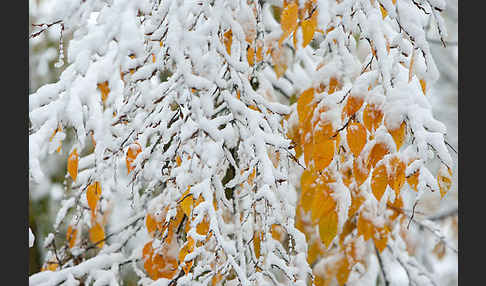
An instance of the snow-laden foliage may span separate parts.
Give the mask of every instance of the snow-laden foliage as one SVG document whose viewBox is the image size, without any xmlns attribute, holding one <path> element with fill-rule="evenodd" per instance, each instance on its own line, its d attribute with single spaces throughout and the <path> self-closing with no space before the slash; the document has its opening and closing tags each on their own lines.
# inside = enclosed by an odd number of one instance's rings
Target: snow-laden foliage
<svg viewBox="0 0 486 286">
<path fill-rule="evenodd" d="M 110 1 L 58 0 L 38 33 L 58 25 L 62 34 L 73 34 L 67 43 L 62 37 L 58 65 L 66 66 L 56 83 L 44 85 L 30 96 L 29 176 L 34 184 L 46 181 L 43 163 L 49 157 L 69 154 L 62 201 L 50 235 L 43 240 L 48 251 L 42 272 L 30 276 L 30 285 L 119 285 L 130 270 L 140 285 L 328 285 L 375 285 L 378 278 L 386 284 L 391 280 L 386 264 L 395 261 L 403 267 L 410 284 L 435 285 L 434 279 L 407 249 L 407 231 L 414 218 L 415 205 L 425 191 L 445 194 L 450 186 L 453 163 L 445 142 L 446 127 L 433 117 L 427 93 L 439 76 L 427 40 L 424 24 L 432 18 L 442 38 L 446 32 L 440 13 L 446 7 L 442 0 L 245 1 L 116 0 Z M 416 222 L 442 237 L 431 221 Z"/>
</svg>

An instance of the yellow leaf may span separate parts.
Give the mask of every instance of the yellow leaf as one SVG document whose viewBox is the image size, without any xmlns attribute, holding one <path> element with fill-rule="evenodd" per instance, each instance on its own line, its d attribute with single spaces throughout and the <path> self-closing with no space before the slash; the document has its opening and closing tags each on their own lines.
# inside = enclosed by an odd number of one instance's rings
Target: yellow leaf
<svg viewBox="0 0 486 286">
<path fill-rule="evenodd" d="M 358 189 L 354 189 L 350 191 L 351 195 L 351 205 L 348 212 L 348 218 L 350 218 L 355 214 L 356 214 L 361 206 L 364 202 L 365 201 L 365 197 L 364 196 L 360 194 Z"/>
<path fill-rule="evenodd" d="M 407 182 L 414 191 L 418 192 L 417 186 L 418 184 L 418 180 L 420 172 L 417 169 L 417 171 L 408 177 L 407 178 Z"/>
<path fill-rule="evenodd" d="M 355 158 L 353 162 L 353 171 L 354 177 L 357 183 L 357 186 L 360 186 L 367 178 L 369 174 L 370 170 L 367 165 L 361 157 L 357 158 Z"/>
<path fill-rule="evenodd" d="M 380 125 L 383 118 L 383 113 L 377 106 L 372 104 L 368 104 L 365 108 L 363 112 L 363 122 L 365 126 L 368 130 L 370 132 L 372 132 L 377 129 L 379 125 Z"/>
<path fill-rule="evenodd" d="M 373 232 L 373 225 L 361 214 L 359 215 L 357 223 L 358 235 L 362 235 L 365 241 L 369 240 L 372 236 Z"/>
<path fill-rule="evenodd" d="M 212 281 L 211 282 L 212 286 L 216 286 L 223 278 L 223 275 L 222 274 L 218 272 L 217 274 L 212 277 Z"/>
<path fill-rule="evenodd" d="M 318 177 L 312 172 L 307 169 L 303 173 L 301 177 L 301 195 L 299 203 L 303 208 L 305 212 L 311 211 L 310 210 L 312 205 L 314 194 L 315 189 L 312 185 Z"/>
<path fill-rule="evenodd" d="M 387 185 L 387 172 L 385 164 L 381 164 L 373 170 L 372 174 L 371 185 L 372 193 L 379 202 L 382 197 L 386 189 Z"/>
<path fill-rule="evenodd" d="M 346 281 L 347 282 L 351 269 L 351 268 L 348 261 L 346 256 L 344 256 L 338 261 L 337 266 L 337 271 L 336 278 L 340 286 L 341 285 L 345 285 Z"/>
<path fill-rule="evenodd" d="M 326 183 L 319 185 L 319 187 L 315 190 L 311 209 L 311 219 L 314 224 L 323 216 L 325 216 L 336 209 L 336 203 L 330 194 L 330 190 Z"/>
<path fill-rule="evenodd" d="M 154 252 L 152 245 L 152 241 L 148 241 L 150 242 L 146 243 L 142 251 L 142 260 L 144 263 L 144 268 L 148 275 L 153 279 L 155 279 L 156 275 L 155 268 L 154 270 L 152 260 L 153 256 L 153 252 Z"/>
<path fill-rule="evenodd" d="M 367 139 L 367 132 L 364 126 L 360 123 L 352 123 L 348 125 L 347 130 L 347 134 L 346 136 L 348 145 L 352 152 L 355 157 L 358 157 L 366 143 Z"/>
<path fill-rule="evenodd" d="M 317 27 L 317 14 L 318 14 L 317 10 L 316 10 L 309 19 L 304 20 L 301 25 L 302 26 L 303 38 L 303 42 L 302 46 L 304 47 L 308 45 L 311 41 L 313 38 L 313 36 Z"/>
<path fill-rule="evenodd" d="M 381 143 L 376 143 L 371 150 L 368 159 L 368 164 L 369 164 L 373 167 L 375 167 L 376 164 L 383 159 L 384 156 L 390 152 L 385 144 L 380 142 Z"/>
<path fill-rule="evenodd" d="M 282 241 L 284 235 L 284 231 L 281 225 L 274 224 L 271 226 L 271 230 L 272 238 L 278 241 Z"/>
<path fill-rule="evenodd" d="M 209 220 L 206 218 L 204 218 L 203 221 L 196 226 L 196 232 L 200 235 L 207 235 L 209 231 Z"/>
<path fill-rule="evenodd" d="M 379 5 L 382 15 L 382 19 L 385 19 L 388 14 L 387 13 L 387 12 L 381 4 Z"/>
<path fill-rule="evenodd" d="M 172 257 L 165 255 L 154 254 L 152 261 L 153 268 L 154 278 L 150 277 L 154 280 L 156 280 L 160 278 L 171 279 L 172 279 L 177 272 L 177 270 L 178 264 L 176 259 Z"/>
<path fill-rule="evenodd" d="M 147 213 L 146 218 L 146 225 L 147 231 L 152 238 L 154 237 L 155 232 L 157 229 L 157 222 L 156 220 L 151 214 Z"/>
<path fill-rule="evenodd" d="M 387 203 L 387 207 L 393 211 L 389 217 L 389 220 L 392 221 L 396 219 L 400 214 L 400 212 L 403 207 L 403 202 L 402 197 L 398 195 L 395 199 L 392 205 L 388 204 Z"/>
<path fill-rule="evenodd" d="M 279 48 L 277 49 L 272 49 L 271 53 L 274 70 L 276 74 L 277 79 L 284 75 L 286 70 L 287 70 L 287 58 L 284 53 L 284 49 L 283 48 Z"/>
<path fill-rule="evenodd" d="M 250 66 L 252 66 L 254 65 L 255 51 L 254 47 L 251 45 L 249 45 L 247 49 L 247 60 Z"/>
<path fill-rule="evenodd" d="M 311 244 L 310 242 L 310 247 L 308 248 L 307 259 L 307 260 L 310 266 L 311 265 L 314 263 L 321 253 L 320 247 L 320 243 L 318 240 L 314 240 Z"/>
<path fill-rule="evenodd" d="M 298 6 L 296 3 L 292 3 L 286 6 L 285 6 L 283 12 L 282 10 L 281 19 L 281 27 L 283 31 L 283 34 L 279 41 L 279 45 L 297 28 L 298 12 Z"/>
<path fill-rule="evenodd" d="M 380 253 L 386 248 L 386 244 L 387 244 L 389 230 L 388 227 L 384 226 L 385 227 L 377 228 L 375 230 L 375 235 L 373 236 L 373 240 L 376 247 L 379 251 Z"/>
<path fill-rule="evenodd" d="M 73 228 L 71 225 L 67 228 L 66 239 L 69 243 L 69 248 L 72 248 L 75 244 L 78 230 Z"/>
<path fill-rule="evenodd" d="M 398 151 L 404 142 L 406 129 L 406 123 L 404 122 L 402 122 L 399 128 L 393 129 L 387 128 L 389 133 L 390 133 L 396 145 Z"/>
<path fill-rule="evenodd" d="M 336 78 L 335 77 L 331 77 L 329 84 L 329 89 L 328 94 L 331 94 L 335 92 L 338 85 L 338 82 Z"/>
<path fill-rule="evenodd" d="M 110 91 L 109 87 L 108 86 L 108 81 L 104 81 L 106 82 L 96 84 L 98 88 L 101 92 L 102 101 L 104 104 L 106 100 Z"/>
<path fill-rule="evenodd" d="M 92 243 L 96 243 L 96 245 L 98 248 L 102 248 L 104 244 L 105 234 L 103 228 L 100 224 L 96 222 L 90 229 L 89 232 L 89 237 Z"/>
<path fill-rule="evenodd" d="M 299 98 L 297 102 L 297 110 L 300 124 L 301 123 L 305 121 L 306 121 L 308 117 L 312 115 L 310 111 L 314 109 L 312 107 L 310 104 L 312 101 L 314 97 L 314 88 L 311 88 L 304 91 Z"/>
<path fill-rule="evenodd" d="M 420 78 L 420 82 L 419 80 L 424 96 L 426 93 L 426 84 L 425 80 L 421 79 Z"/>
<path fill-rule="evenodd" d="M 262 233 L 260 232 L 255 232 L 253 238 L 253 242 L 255 255 L 257 259 L 260 257 L 261 253 L 261 241 Z"/>
<path fill-rule="evenodd" d="M 254 167 L 252 172 L 248 177 L 248 183 L 251 187 L 253 184 L 253 182 L 256 175 L 256 167 L 255 169 Z"/>
<path fill-rule="evenodd" d="M 86 193 L 87 201 L 90 208 L 93 216 L 95 215 L 96 211 L 97 204 L 101 196 L 102 191 L 101 186 L 101 184 L 97 181 L 92 184 L 88 186 Z"/>
<path fill-rule="evenodd" d="M 232 30 L 230 29 L 226 31 L 223 36 L 224 36 L 224 44 L 226 48 L 228 54 L 231 55 L 232 36 Z"/>
<path fill-rule="evenodd" d="M 187 275 L 189 271 L 192 266 L 193 262 L 192 260 L 189 262 L 185 262 L 185 258 L 187 255 L 188 254 L 192 253 L 194 249 L 194 240 L 192 237 L 188 237 L 188 238 L 185 244 L 184 245 L 180 250 L 179 255 L 179 259 L 180 263 L 184 263 L 185 264 L 183 268 L 184 271 L 186 275 Z"/>
<path fill-rule="evenodd" d="M 396 156 L 393 156 L 389 162 L 390 168 L 388 171 L 388 184 L 395 192 L 398 195 L 401 189 L 405 182 L 405 174 L 406 164 L 402 161 Z"/>
<path fill-rule="evenodd" d="M 314 161 L 314 166 L 316 170 L 322 170 L 328 166 L 332 161 L 334 157 L 335 147 L 335 141 L 333 140 L 321 140 L 313 143 L 313 155 L 312 157 Z"/>
<path fill-rule="evenodd" d="M 79 156 L 77 152 L 77 151 L 76 147 L 71 153 L 68 158 L 67 166 L 68 172 L 72 179 L 75 181 L 78 173 L 78 164 Z"/>
<path fill-rule="evenodd" d="M 194 199 L 192 194 L 189 194 L 190 189 L 190 185 L 188 188 L 181 197 L 180 200 L 181 200 L 180 204 L 181 208 L 186 216 L 190 217 L 192 208 L 194 204 Z"/>
<path fill-rule="evenodd" d="M 345 115 L 350 116 L 354 115 L 361 107 L 362 106 L 364 102 L 363 98 L 355 96 L 350 96 L 348 99 L 343 111 L 344 111 Z"/>
<path fill-rule="evenodd" d="M 437 179 L 440 190 L 441 199 L 450 189 L 452 184 L 451 176 L 452 178 L 452 171 L 446 167 L 442 165 L 440 169 L 439 168 L 439 173 Z"/>
<path fill-rule="evenodd" d="M 321 240 L 328 248 L 330 245 L 337 233 L 338 217 L 336 211 L 332 211 L 322 216 L 319 222 L 319 232 Z"/>
</svg>

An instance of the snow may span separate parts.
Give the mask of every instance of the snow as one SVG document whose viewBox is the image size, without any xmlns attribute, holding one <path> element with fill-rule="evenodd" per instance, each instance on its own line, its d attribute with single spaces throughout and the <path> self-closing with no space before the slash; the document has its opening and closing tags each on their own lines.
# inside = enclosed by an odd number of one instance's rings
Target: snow
<svg viewBox="0 0 486 286">
<path fill-rule="evenodd" d="M 31 248 L 34 244 L 35 237 L 30 227 L 29 228 L 29 248 Z"/>
</svg>

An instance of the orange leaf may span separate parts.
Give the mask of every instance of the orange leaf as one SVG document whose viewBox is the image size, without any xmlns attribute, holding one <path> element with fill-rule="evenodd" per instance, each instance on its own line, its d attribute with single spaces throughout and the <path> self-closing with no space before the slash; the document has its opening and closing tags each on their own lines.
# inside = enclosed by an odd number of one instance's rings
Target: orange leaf
<svg viewBox="0 0 486 286">
<path fill-rule="evenodd" d="M 363 98 L 355 96 L 350 96 L 347 101 L 343 111 L 344 111 L 347 116 L 351 116 L 353 115 L 360 109 L 364 102 Z"/>
<path fill-rule="evenodd" d="M 314 97 L 314 88 L 311 88 L 304 91 L 299 98 L 297 102 L 297 110 L 300 124 L 307 120 L 308 116 L 312 116 L 310 111 L 314 109 L 312 107 L 310 104 L 312 101 Z"/>
<path fill-rule="evenodd" d="M 318 177 L 312 172 L 308 170 L 305 170 L 302 175 L 301 178 L 301 195 L 299 203 L 303 208 L 305 212 L 311 211 L 310 210 L 312 205 L 314 194 L 315 189 L 312 185 Z"/>
<path fill-rule="evenodd" d="M 155 232 L 157 229 L 157 222 L 156 220 L 151 214 L 147 213 L 146 218 L 146 225 L 147 231 L 152 238 L 154 237 Z"/>
<path fill-rule="evenodd" d="M 334 93 L 338 85 L 338 82 L 336 78 L 335 77 L 331 77 L 329 84 L 329 89 L 328 94 L 330 94 Z"/>
<path fill-rule="evenodd" d="M 367 136 L 367 132 L 364 126 L 360 123 L 352 123 L 348 125 L 347 130 L 347 134 L 346 136 L 348 145 L 350 148 L 352 152 L 355 157 L 358 157 L 366 143 Z"/>
<path fill-rule="evenodd" d="M 336 211 L 331 211 L 331 212 L 321 217 L 320 221 L 319 222 L 319 233 L 321 240 L 328 248 L 330 245 L 337 233 L 338 217 Z"/>
<path fill-rule="evenodd" d="M 348 261 L 346 256 L 343 256 L 342 259 L 339 260 L 337 264 L 337 273 L 336 278 L 340 286 L 341 285 L 345 285 L 346 281 L 347 282 L 349 275 L 351 271 L 351 268 Z"/>
<path fill-rule="evenodd" d="M 375 230 L 375 235 L 373 236 L 373 240 L 376 247 L 379 251 L 380 253 L 386 248 L 386 244 L 387 244 L 389 230 L 388 227 L 384 226 L 385 227 L 377 228 Z"/>
<path fill-rule="evenodd" d="M 302 46 L 304 47 L 308 45 L 310 43 L 313 38 L 313 36 L 317 27 L 317 17 L 318 11 L 316 10 L 309 19 L 304 20 L 301 25 L 303 34 L 303 42 Z"/>
<path fill-rule="evenodd" d="M 207 218 L 204 218 L 203 221 L 196 226 L 196 232 L 201 235 L 207 235 L 209 230 L 209 222 Z"/>
<path fill-rule="evenodd" d="M 154 251 L 152 245 L 152 241 L 148 241 L 150 242 L 146 243 L 143 249 L 142 254 L 142 261 L 144 261 L 144 268 L 148 275 L 153 279 L 155 279 L 156 275 L 156 273 L 153 267 L 152 259 L 153 257 L 153 253 Z"/>
<path fill-rule="evenodd" d="M 370 152 L 368 159 L 368 164 L 371 164 L 372 167 L 376 167 L 375 166 L 380 160 L 382 160 L 385 155 L 389 153 L 389 151 L 386 145 L 385 144 L 380 142 L 375 144 Z"/>
<path fill-rule="evenodd" d="M 188 188 L 181 197 L 180 200 L 181 200 L 180 204 L 181 208 L 186 216 L 190 217 L 193 205 L 194 205 L 194 199 L 192 194 L 189 194 L 190 189 L 190 185 Z"/>
<path fill-rule="evenodd" d="M 360 194 L 358 189 L 356 189 L 351 191 L 351 205 L 348 212 L 348 218 L 350 218 L 355 214 L 356 214 L 361 206 L 364 202 L 365 201 L 365 197 L 364 197 Z"/>
<path fill-rule="evenodd" d="M 379 202 L 382 197 L 386 189 L 387 185 L 387 172 L 386 167 L 383 163 L 376 168 L 374 169 L 372 173 L 371 185 L 372 193 Z"/>
<path fill-rule="evenodd" d="M 420 82 L 421 87 L 424 94 L 425 96 L 426 92 L 426 84 L 425 80 L 422 79 L 418 82 Z"/>
<path fill-rule="evenodd" d="M 296 3 L 292 3 L 284 7 L 284 9 L 281 14 L 281 27 L 283 31 L 283 35 L 279 41 L 279 45 L 297 28 L 298 12 L 298 6 Z"/>
<path fill-rule="evenodd" d="M 226 31 L 223 36 L 224 36 L 224 44 L 226 48 L 228 54 L 231 55 L 232 35 L 233 37 L 232 30 L 230 29 Z"/>
<path fill-rule="evenodd" d="M 86 193 L 87 201 L 90 208 L 93 216 L 96 212 L 96 210 L 97 204 L 101 196 L 102 189 L 101 188 L 101 184 L 97 181 L 92 184 L 88 186 Z"/>
<path fill-rule="evenodd" d="M 379 5 L 380 9 L 380 10 L 382 14 L 382 19 L 385 19 L 388 14 L 387 12 L 381 4 Z"/>
<path fill-rule="evenodd" d="M 76 181 L 76 179 L 78 172 L 78 164 L 79 156 L 77 152 L 77 151 L 76 147 L 71 153 L 68 158 L 67 168 L 69 174 L 73 180 L 74 181 Z"/>
<path fill-rule="evenodd" d="M 417 171 L 408 177 L 407 178 L 407 182 L 414 191 L 418 192 L 417 186 L 418 184 L 418 180 L 420 172 L 417 169 Z"/>
<path fill-rule="evenodd" d="M 96 245 L 98 248 L 102 248 L 104 244 L 105 234 L 103 228 L 100 224 L 96 222 L 90 229 L 89 232 L 89 237 L 92 243 L 96 243 Z"/>
<path fill-rule="evenodd" d="M 396 145 L 398 151 L 404 142 L 406 129 L 406 123 L 402 121 L 401 126 L 395 129 L 391 129 L 387 127 L 388 131 L 391 135 Z"/>
<path fill-rule="evenodd" d="M 353 162 L 353 171 L 354 177 L 357 183 L 357 186 L 360 186 L 367 178 L 369 174 L 370 170 L 366 164 L 364 162 L 362 158 L 355 158 Z"/>
<path fill-rule="evenodd" d="M 180 250 L 179 255 L 179 259 L 180 263 L 184 263 L 185 265 L 183 268 L 184 271 L 186 276 L 192 266 L 193 262 L 194 261 L 186 262 L 185 263 L 185 258 L 187 255 L 188 254 L 192 253 L 194 249 L 194 240 L 192 237 L 188 237 L 187 241 L 186 242 L 182 248 Z"/>
<path fill-rule="evenodd" d="M 321 141 L 314 142 L 313 149 L 313 154 L 314 166 L 316 170 L 322 170 L 328 166 L 332 161 L 334 157 L 335 147 L 335 141 L 333 140 L 319 140 Z"/>
<path fill-rule="evenodd" d="M 365 241 L 369 240 L 372 236 L 373 232 L 373 225 L 361 214 L 359 215 L 357 223 L 358 235 L 363 235 L 363 237 Z"/>
<path fill-rule="evenodd" d="M 439 173 L 437 179 L 440 190 L 441 199 L 448 191 L 449 191 L 452 185 L 452 181 L 451 176 L 452 178 L 452 172 L 451 170 L 447 168 L 442 166 L 439 170 Z"/>
<path fill-rule="evenodd" d="M 395 192 L 398 195 L 401 189 L 405 182 L 405 174 L 406 164 L 397 157 L 395 156 L 390 160 L 389 164 L 391 168 L 388 171 L 388 184 Z"/>
<path fill-rule="evenodd" d="M 99 90 L 100 88 L 101 93 L 102 101 L 104 104 L 106 100 L 110 91 L 109 87 L 108 86 L 108 81 L 104 81 L 106 82 L 96 84 Z"/>
<path fill-rule="evenodd" d="M 315 190 L 311 210 L 311 219 L 314 224 L 323 216 L 325 216 L 336 209 L 336 203 L 330 194 L 330 190 L 327 184 L 322 184 Z"/>
<path fill-rule="evenodd" d="M 71 225 L 67 228 L 66 239 L 69 243 L 69 248 L 72 248 L 75 244 L 78 230 L 73 228 Z"/>
<path fill-rule="evenodd" d="M 141 151 L 141 146 L 137 143 L 130 145 L 127 151 L 126 158 L 126 165 L 128 173 L 129 173 L 136 167 L 131 165 L 132 163 Z"/>
<path fill-rule="evenodd" d="M 255 255 L 257 259 L 260 257 L 261 253 L 261 241 L 262 233 L 260 232 L 255 232 L 253 238 L 253 243 Z"/>
<path fill-rule="evenodd" d="M 255 50 L 252 45 L 249 45 L 247 49 L 247 60 L 250 66 L 252 66 L 254 65 L 255 51 Z"/>
<path fill-rule="evenodd" d="M 383 112 L 376 106 L 372 104 L 368 104 L 365 108 L 363 112 L 363 122 L 365 126 L 368 130 L 370 132 L 372 132 L 377 129 L 379 125 L 380 125 L 383 118 Z"/>
<path fill-rule="evenodd" d="M 309 265 L 312 265 L 316 260 L 320 254 L 320 244 L 318 240 L 314 240 L 314 242 L 310 243 L 310 247 L 308 248 L 307 259 Z"/>
</svg>

